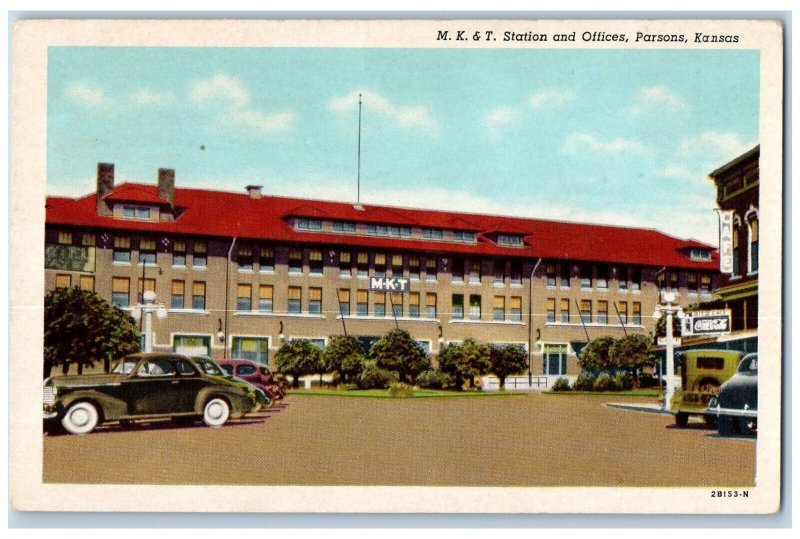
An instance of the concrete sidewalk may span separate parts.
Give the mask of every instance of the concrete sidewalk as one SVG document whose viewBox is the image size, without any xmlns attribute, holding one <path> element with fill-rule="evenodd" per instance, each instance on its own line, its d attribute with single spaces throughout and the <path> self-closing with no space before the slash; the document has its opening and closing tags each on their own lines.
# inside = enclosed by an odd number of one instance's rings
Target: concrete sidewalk
<svg viewBox="0 0 800 539">
<path fill-rule="evenodd" d="M 631 411 L 649 413 L 668 415 L 672 415 L 672 413 L 663 409 L 663 405 L 656 403 L 605 403 L 607 407 Z"/>
</svg>

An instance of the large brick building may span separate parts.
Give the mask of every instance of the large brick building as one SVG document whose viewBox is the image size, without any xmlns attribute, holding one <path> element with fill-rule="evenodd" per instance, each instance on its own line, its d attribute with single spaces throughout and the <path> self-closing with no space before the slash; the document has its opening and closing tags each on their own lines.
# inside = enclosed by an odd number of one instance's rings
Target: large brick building
<svg viewBox="0 0 800 539">
<path fill-rule="evenodd" d="M 174 170 L 160 169 L 157 184 L 115 183 L 113 164 L 98 164 L 97 192 L 76 199 L 48 197 L 46 219 L 46 290 L 77 285 L 97 292 L 101 297 L 125 309 L 135 305 L 142 290 L 153 290 L 168 309 L 168 318 L 154 321 L 154 349 L 207 353 L 215 357 L 234 356 L 268 362 L 283 342 L 301 337 L 324 345 L 329 336 L 346 332 L 368 341 L 399 325 L 434 354 L 444 343 L 472 337 L 492 343 L 518 343 L 531 352 L 532 374 L 557 375 L 579 373 L 575 353 L 589 340 L 601 336 L 653 332 L 652 312 L 662 290 L 676 290 L 683 305 L 712 299 L 711 293 L 718 285 L 718 256 L 712 245 L 676 238 L 654 230 L 266 196 L 255 185 L 242 193 L 176 188 Z M 408 280 L 407 292 L 371 291 L 371 277 L 401 277 Z"/>
</svg>

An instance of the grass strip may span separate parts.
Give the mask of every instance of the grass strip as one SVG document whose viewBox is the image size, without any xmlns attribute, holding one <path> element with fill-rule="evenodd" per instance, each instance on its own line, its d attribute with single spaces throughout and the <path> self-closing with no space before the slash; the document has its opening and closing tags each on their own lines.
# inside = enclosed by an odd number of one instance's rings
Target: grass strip
<svg viewBox="0 0 800 539">
<path fill-rule="evenodd" d="M 469 391 L 458 392 L 454 391 L 432 390 L 414 390 L 411 395 L 405 396 L 393 396 L 386 390 L 289 390 L 288 394 L 292 395 L 307 396 L 325 396 L 371 398 L 408 399 L 409 398 L 469 398 L 488 397 L 521 396 L 525 393 L 517 392 L 491 392 Z"/>
</svg>

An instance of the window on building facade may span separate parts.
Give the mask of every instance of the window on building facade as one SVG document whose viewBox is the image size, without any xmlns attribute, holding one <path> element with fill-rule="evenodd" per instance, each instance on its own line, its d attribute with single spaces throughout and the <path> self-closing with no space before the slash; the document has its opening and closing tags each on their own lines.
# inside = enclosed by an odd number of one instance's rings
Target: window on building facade
<svg viewBox="0 0 800 539">
<path fill-rule="evenodd" d="M 196 335 L 182 335 L 176 334 L 173 338 L 173 352 L 190 355 L 210 355 L 211 347 L 211 340 L 210 336 Z"/>
<path fill-rule="evenodd" d="M 409 279 L 417 281 L 420 279 L 420 258 L 417 256 L 409 256 Z"/>
<path fill-rule="evenodd" d="M 509 315 L 510 321 L 517 322 L 522 322 L 522 307 L 521 309 L 522 300 L 521 296 L 512 296 L 509 300 Z"/>
<path fill-rule="evenodd" d="M 83 233 L 81 236 L 81 245 L 87 247 L 93 247 L 96 245 L 96 241 L 95 234 L 91 233 Z"/>
<path fill-rule="evenodd" d="M 386 296 L 385 292 L 374 292 L 374 316 L 379 317 L 386 317 Z"/>
<path fill-rule="evenodd" d="M 274 250 L 272 247 L 267 247 L 261 246 L 259 252 L 259 271 L 263 273 L 270 273 L 274 272 L 275 267 L 275 263 Z"/>
<path fill-rule="evenodd" d="M 113 262 L 118 263 L 130 263 L 131 257 L 130 238 L 127 236 L 115 236 L 113 244 Z"/>
<path fill-rule="evenodd" d="M 429 319 L 437 319 L 437 293 L 426 293 L 426 306 L 425 317 Z"/>
<path fill-rule="evenodd" d="M 438 273 L 437 263 L 437 259 L 434 257 L 427 257 L 426 260 L 426 282 L 436 282 Z"/>
<path fill-rule="evenodd" d="M 641 310 L 641 302 L 632 302 L 632 323 L 635 325 L 642 325 Z"/>
<path fill-rule="evenodd" d="M 253 253 L 252 246 L 247 244 L 240 244 L 238 249 L 238 253 L 237 262 L 239 271 L 253 271 Z"/>
<path fill-rule="evenodd" d="M 556 268 L 554 264 L 547 264 L 545 272 L 546 274 L 546 284 L 548 288 L 554 288 L 556 285 Z"/>
<path fill-rule="evenodd" d="M 596 267 L 597 276 L 596 274 L 596 285 L 598 289 L 604 290 L 608 288 L 609 268 L 607 265 L 602 264 L 598 264 Z"/>
<path fill-rule="evenodd" d="M 663 294 L 666 290 L 666 277 L 664 273 L 659 273 L 657 277 L 657 284 L 659 291 L 659 292 Z"/>
<path fill-rule="evenodd" d="M 618 307 L 620 323 L 623 325 L 627 324 L 628 320 L 628 303 L 625 301 L 620 301 Z"/>
<path fill-rule="evenodd" d="M 297 274 L 302 273 L 303 267 L 302 250 L 298 249 L 290 249 L 288 257 L 288 269 L 289 273 L 293 273 Z"/>
<path fill-rule="evenodd" d="M 631 269 L 631 290 L 635 292 L 640 291 L 641 287 L 641 270 L 637 268 Z"/>
<path fill-rule="evenodd" d="M 444 235 L 442 229 L 422 229 L 422 235 L 423 239 L 439 240 L 443 240 Z"/>
<path fill-rule="evenodd" d="M 498 244 L 502 246 L 511 247 L 522 247 L 523 243 L 522 236 L 512 235 L 498 235 Z"/>
<path fill-rule="evenodd" d="M 55 281 L 55 289 L 67 289 L 71 287 L 72 280 L 71 275 L 67 274 L 57 274 Z"/>
<path fill-rule="evenodd" d="M 356 295 L 356 314 L 359 316 L 368 316 L 368 290 L 358 289 Z"/>
<path fill-rule="evenodd" d="M 139 263 L 142 263 L 150 265 L 156 264 L 156 242 L 154 238 L 150 237 L 141 237 L 139 243 Z"/>
<path fill-rule="evenodd" d="M 700 289 L 701 293 L 706 294 L 711 291 L 711 279 L 710 275 L 704 274 L 706 275 L 701 275 L 700 280 Z"/>
<path fill-rule="evenodd" d="M 711 261 L 711 251 L 703 249 L 690 249 L 690 259 L 700 261 Z"/>
<path fill-rule="evenodd" d="M 143 206 L 123 205 L 123 218 L 129 219 L 150 220 L 151 218 L 152 209 L 149 207 Z"/>
<path fill-rule="evenodd" d="M 121 308 L 128 307 L 130 304 L 130 278 L 114 277 L 112 280 L 112 304 Z"/>
<path fill-rule="evenodd" d="M 453 257 L 452 264 L 451 282 L 455 283 L 460 284 L 464 282 L 465 267 L 465 260 L 461 257 Z"/>
<path fill-rule="evenodd" d="M 302 303 L 302 291 L 301 287 L 290 286 L 288 289 L 287 302 L 287 312 L 291 314 L 297 314 L 301 313 Z"/>
<path fill-rule="evenodd" d="M 472 284 L 479 284 L 481 281 L 481 261 L 472 259 L 469 263 L 469 282 Z"/>
<path fill-rule="evenodd" d="M 618 287 L 619 291 L 623 292 L 627 292 L 628 288 L 628 284 L 629 274 L 628 268 L 623 267 L 619 268 Z"/>
<path fill-rule="evenodd" d="M 522 285 L 522 271 L 523 269 L 521 260 L 512 260 L 510 264 L 510 286 L 518 287 Z"/>
<path fill-rule="evenodd" d="M 592 289 L 592 264 L 583 264 L 579 266 L 580 285 L 582 289 Z"/>
<path fill-rule="evenodd" d="M 389 299 L 391 304 L 392 314 L 393 317 L 403 317 L 403 298 L 401 293 L 393 292 L 389 294 Z"/>
<path fill-rule="evenodd" d="M 758 262 L 759 246 L 759 223 L 757 217 L 748 221 L 749 229 L 749 262 L 748 273 L 757 273 L 759 268 Z"/>
<path fill-rule="evenodd" d="M 581 300 L 580 305 L 580 315 L 583 323 L 592 323 L 592 300 Z"/>
<path fill-rule="evenodd" d="M 409 317 L 414 318 L 420 318 L 420 292 L 410 292 L 408 298 L 409 296 Z"/>
<path fill-rule="evenodd" d="M 597 323 L 607 325 L 608 323 L 608 302 L 605 300 L 599 300 L 597 303 Z"/>
<path fill-rule="evenodd" d="M 258 311 L 262 313 L 273 313 L 274 290 L 273 285 L 260 285 L 259 290 Z"/>
<path fill-rule="evenodd" d="M 205 310 L 206 306 L 206 285 L 205 281 L 194 281 L 192 287 L 192 310 Z"/>
<path fill-rule="evenodd" d="M 493 321 L 505 321 L 505 296 L 494 296 L 493 301 Z"/>
<path fill-rule="evenodd" d="M 474 294 L 469 296 L 469 318 L 472 320 L 481 320 L 481 295 Z"/>
<path fill-rule="evenodd" d="M 404 276 L 403 263 L 403 256 L 398 254 L 394 254 L 391 258 L 391 265 L 392 277 L 401 278 Z"/>
<path fill-rule="evenodd" d="M 138 293 L 137 297 L 139 302 L 143 302 L 143 296 L 144 292 L 150 292 L 155 293 L 155 288 L 156 282 L 154 278 L 147 278 L 141 279 L 141 277 L 138 281 Z"/>
<path fill-rule="evenodd" d="M 451 315 L 453 319 L 464 319 L 464 298 L 463 294 L 452 294 L 452 304 Z"/>
<path fill-rule="evenodd" d="M 377 277 L 382 278 L 386 277 L 387 270 L 386 255 L 382 253 L 376 253 L 374 256 L 374 276 Z"/>
<path fill-rule="evenodd" d="M 68 231 L 59 231 L 57 240 L 58 244 L 63 245 L 73 245 L 73 236 L 72 232 Z"/>
<path fill-rule="evenodd" d="M 172 265 L 176 267 L 185 267 L 186 263 L 186 244 L 185 240 L 180 239 L 176 239 L 173 243 L 173 248 Z"/>
<path fill-rule="evenodd" d="M 669 290 L 677 292 L 679 289 L 679 277 L 678 272 L 672 270 L 669 274 Z"/>
<path fill-rule="evenodd" d="M 570 300 L 565 298 L 560 300 L 560 321 L 563 323 L 570 323 Z"/>
<path fill-rule="evenodd" d="M 320 219 L 308 218 L 298 218 L 296 221 L 296 228 L 299 230 L 314 231 L 318 231 L 322 229 L 322 222 Z"/>
<path fill-rule="evenodd" d="M 368 253 L 362 252 L 357 253 L 357 276 L 361 278 L 367 278 L 369 271 L 368 257 Z"/>
<path fill-rule="evenodd" d="M 738 224 L 734 224 L 732 238 L 732 255 L 733 261 L 732 276 L 741 276 L 740 267 L 740 227 Z"/>
<path fill-rule="evenodd" d="M 546 375 L 563 375 L 567 374 L 567 344 L 545 344 L 543 358 L 543 373 Z"/>
<path fill-rule="evenodd" d="M 207 246 L 206 242 L 195 240 L 193 246 L 193 267 L 198 268 L 202 268 L 207 266 Z"/>
<path fill-rule="evenodd" d="M 309 274 L 321 275 L 323 272 L 323 255 L 321 250 L 317 249 L 313 249 L 309 251 Z"/>
<path fill-rule="evenodd" d="M 560 265 L 560 273 L 559 277 L 560 281 L 560 287 L 563 289 L 568 289 L 570 286 L 570 267 L 568 263 L 562 262 Z"/>
<path fill-rule="evenodd" d="M 309 288 L 309 304 L 308 309 L 309 313 L 317 315 L 322 314 L 322 289 L 317 287 Z"/>
<path fill-rule="evenodd" d="M 546 323 L 554 323 L 556 319 L 556 302 L 555 298 L 547 298 L 546 303 Z"/>
<path fill-rule="evenodd" d="M 252 284 L 240 283 L 237 288 L 237 304 L 236 310 L 240 312 L 250 312 L 252 309 Z"/>
<path fill-rule="evenodd" d="M 349 234 L 355 234 L 357 229 L 356 223 L 351 222 L 337 221 L 333 221 L 332 225 L 334 232 L 344 233 Z"/>
<path fill-rule="evenodd" d="M 341 277 L 351 277 L 351 253 L 348 251 L 341 251 L 339 254 L 339 271 Z"/>
<path fill-rule="evenodd" d="M 500 286 L 504 285 L 505 281 L 505 261 L 501 259 L 496 259 L 493 263 L 493 284 L 496 286 Z"/>
<path fill-rule="evenodd" d="M 181 280 L 173 280 L 171 284 L 171 302 L 170 304 L 172 309 L 185 309 L 185 282 Z"/>
<path fill-rule="evenodd" d="M 95 277 L 92 275 L 81 275 L 79 278 L 79 285 L 82 290 L 94 292 L 95 288 Z"/>
<path fill-rule="evenodd" d="M 338 292 L 339 314 L 343 316 L 350 316 L 350 289 L 339 289 Z"/>
<path fill-rule="evenodd" d="M 264 365 L 268 365 L 269 338 L 245 337 L 239 337 L 233 336 L 232 341 L 231 354 L 234 359 L 246 359 Z"/>
<path fill-rule="evenodd" d="M 687 289 L 689 294 L 698 294 L 698 281 L 697 274 L 693 273 L 687 273 Z"/>
</svg>

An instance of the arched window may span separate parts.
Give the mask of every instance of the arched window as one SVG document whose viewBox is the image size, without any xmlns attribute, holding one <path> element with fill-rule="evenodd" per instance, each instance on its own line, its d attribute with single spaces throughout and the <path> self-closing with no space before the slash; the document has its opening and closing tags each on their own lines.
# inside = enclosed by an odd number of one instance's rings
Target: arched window
<svg viewBox="0 0 800 539">
<path fill-rule="evenodd" d="M 733 269 L 732 276 L 740 276 L 740 230 L 741 228 L 739 224 L 735 222 L 733 227 L 732 244 Z"/>
<path fill-rule="evenodd" d="M 749 244 L 748 261 L 748 273 L 754 273 L 758 272 L 759 264 L 758 265 L 759 242 L 759 224 L 757 215 L 748 221 Z"/>
</svg>

